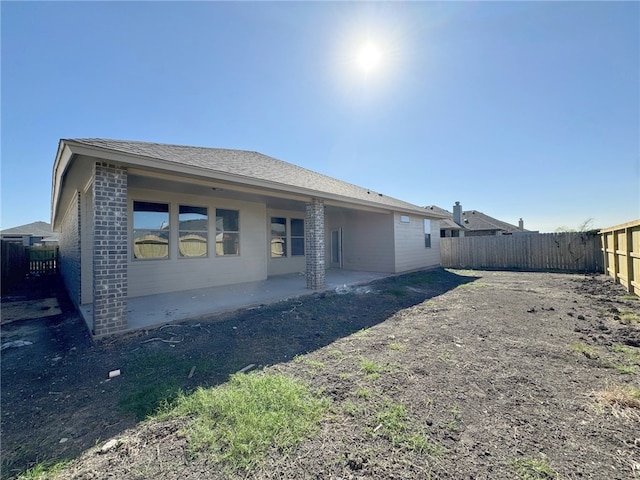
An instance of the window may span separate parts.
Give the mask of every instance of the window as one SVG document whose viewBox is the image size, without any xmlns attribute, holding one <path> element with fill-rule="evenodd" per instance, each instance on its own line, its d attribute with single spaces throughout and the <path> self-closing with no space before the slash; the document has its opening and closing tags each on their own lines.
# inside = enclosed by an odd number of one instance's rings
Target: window
<svg viewBox="0 0 640 480">
<path fill-rule="evenodd" d="M 428 219 L 424 219 L 424 232 L 425 244 L 425 248 L 431 248 L 431 221 Z"/>
<path fill-rule="evenodd" d="M 135 259 L 160 259 L 169 258 L 169 241 L 170 235 L 169 212 L 169 205 L 165 203 L 159 203 L 134 201 L 133 208 L 133 254 Z"/>
<path fill-rule="evenodd" d="M 181 258 L 196 257 L 206 257 L 208 253 L 208 217 L 207 208 L 181 205 L 179 207 L 179 253 Z"/>
<path fill-rule="evenodd" d="M 227 255 L 239 255 L 239 212 L 235 210 L 216 209 L 216 255 L 220 256 Z"/>
<path fill-rule="evenodd" d="M 305 238 L 304 223 L 304 219 L 291 219 L 291 252 L 292 256 L 305 256 Z"/>
<path fill-rule="evenodd" d="M 278 217 L 271 217 L 271 258 L 281 258 L 287 256 L 287 237 L 286 218 Z"/>
<path fill-rule="evenodd" d="M 405 215 L 401 215 L 400 218 L 400 222 L 403 223 L 410 223 L 410 217 Z"/>
</svg>

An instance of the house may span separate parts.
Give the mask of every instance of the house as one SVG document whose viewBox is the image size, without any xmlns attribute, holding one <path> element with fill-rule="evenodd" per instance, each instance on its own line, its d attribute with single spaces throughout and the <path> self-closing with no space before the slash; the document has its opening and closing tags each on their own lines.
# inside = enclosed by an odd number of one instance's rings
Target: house
<svg viewBox="0 0 640 480">
<path fill-rule="evenodd" d="M 442 215 L 448 217 L 440 221 L 440 237 L 457 237 L 487 235 L 506 235 L 524 233 L 537 233 L 524 229 L 524 221 L 520 218 L 518 226 L 507 223 L 475 210 L 467 211 L 463 211 L 460 202 L 457 201 L 453 207 L 453 213 L 434 205 L 425 207 L 425 209 L 436 214 Z"/>
<path fill-rule="evenodd" d="M 395 274 L 440 265 L 439 221 L 443 216 L 423 208 L 256 152 L 101 139 L 61 139 L 53 167 L 52 220 L 53 230 L 60 233 L 60 272 L 72 301 L 79 307 L 92 304 L 92 321 L 87 320 L 95 336 L 127 330 L 127 301 L 133 297 L 256 281 L 279 275 L 305 271 L 306 287 L 317 290 L 325 287 L 325 269 L 334 268 Z"/>
<path fill-rule="evenodd" d="M 49 223 L 39 221 L 28 224 L 12 228 L 6 229 L 0 231 L 0 239 L 7 242 L 15 243 L 19 243 L 24 246 L 47 245 L 58 245 L 58 234 L 53 232 Z"/>
</svg>

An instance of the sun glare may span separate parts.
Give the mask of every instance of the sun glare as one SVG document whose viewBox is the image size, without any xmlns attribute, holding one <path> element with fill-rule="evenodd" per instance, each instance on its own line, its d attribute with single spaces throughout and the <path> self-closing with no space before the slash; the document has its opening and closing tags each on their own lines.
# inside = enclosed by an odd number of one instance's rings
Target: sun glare
<svg viewBox="0 0 640 480">
<path fill-rule="evenodd" d="M 361 68 L 366 72 L 368 72 L 377 67 L 380 62 L 382 56 L 382 52 L 380 50 L 374 43 L 368 43 L 362 47 L 357 57 L 357 61 Z"/>
</svg>

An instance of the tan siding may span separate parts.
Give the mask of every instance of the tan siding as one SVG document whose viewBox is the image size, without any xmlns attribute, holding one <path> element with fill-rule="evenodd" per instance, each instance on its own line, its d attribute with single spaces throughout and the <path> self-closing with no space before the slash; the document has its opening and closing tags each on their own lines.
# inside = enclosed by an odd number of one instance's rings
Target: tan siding
<svg viewBox="0 0 640 480">
<path fill-rule="evenodd" d="M 193 196 L 161 194 L 160 192 L 130 189 L 130 212 L 129 216 L 132 220 L 132 200 L 144 200 L 170 203 L 171 221 L 170 258 L 167 260 L 130 260 L 129 269 L 129 296 L 132 297 L 260 280 L 267 278 L 267 268 L 266 207 L 261 204 Z M 178 208 L 180 204 L 207 206 L 209 215 L 209 240 L 208 257 L 187 259 L 178 257 Z M 215 208 L 239 210 L 240 220 L 240 256 L 215 257 Z M 131 240 L 131 219 L 128 233 Z"/>
<path fill-rule="evenodd" d="M 290 239 L 291 241 L 291 231 L 289 222 L 291 218 L 301 219 L 305 219 L 306 215 L 306 211 L 274 210 L 269 209 L 265 218 L 266 242 L 265 246 L 267 262 L 267 270 L 269 276 L 286 274 L 300 272 L 305 272 L 306 268 L 306 263 L 305 256 L 291 256 Z M 270 221 L 271 217 L 282 217 L 287 218 L 288 252 L 289 256 L 281 258 L 271 258 L 270 245 Z"/>
<path fill-rule="evenodd" d="M 400 221 L 401 214 L 394 214 L 395 248 L 395 273 L 399 273 L 424 268 L 435 267 L 440 265 L 440 245 L 439 222 L 435 220 L 431 220 L 431 248 L 425 248 L 424 233 L 424 217 L 413 216 L 409 216 L 409 223 L 404 223 Z"/>
</svg>

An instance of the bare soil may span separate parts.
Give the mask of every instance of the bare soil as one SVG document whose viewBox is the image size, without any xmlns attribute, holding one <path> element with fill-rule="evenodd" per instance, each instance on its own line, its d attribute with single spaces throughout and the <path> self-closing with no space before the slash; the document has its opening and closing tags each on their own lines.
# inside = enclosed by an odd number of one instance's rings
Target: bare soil
<svg viewBox="0 0 640 480">
<path fill-rule="evenodd" d="M 599 479 L 640 478 L 640 416 L 638 410 L 598 402 L 598 392 L 616 386 L 640 388 L 640 325 L 632 314 L 640 315 L 640 303 L 603 275 L 438 270 L 389 278 L 346 291 L 309 295 L 300 299 L 92 342 L 78 316 L 57 286 L 30 296 L 57 298 L 61 314 L 2 323 L 2 343 L 23 339 L 33 344 L 2 350 L 2 478 L 10 478 L 39 463 L 69 459 L 73 461 L 56 479 L 112 479 L 227 479 L 497 479 L 526 478 L 519 465 L 536 462 L 549 470 L 527 478 Z M 273 451 L 252 471 L 228 473 L 202 456 L 193 456 L 181 431 L 183 421 L 140 421 L 164 400 L 170 401 L 180 391 L 223 383 L 231 374 L 253 363 L 256 369 L 282 372 L 297 377 L 331 400 L 331 408 L 317 432 L 291 452 Z M 401 430 L 390 428 L 390 411 L 403 421 Z M 27 295 L 15 295 L 2 302 L 34 300 Z M 118 369 L 122 374 L 109 380 L 109 372 Z M 110 438 L 112 447 L 102 451 Z"/>
</svg>

